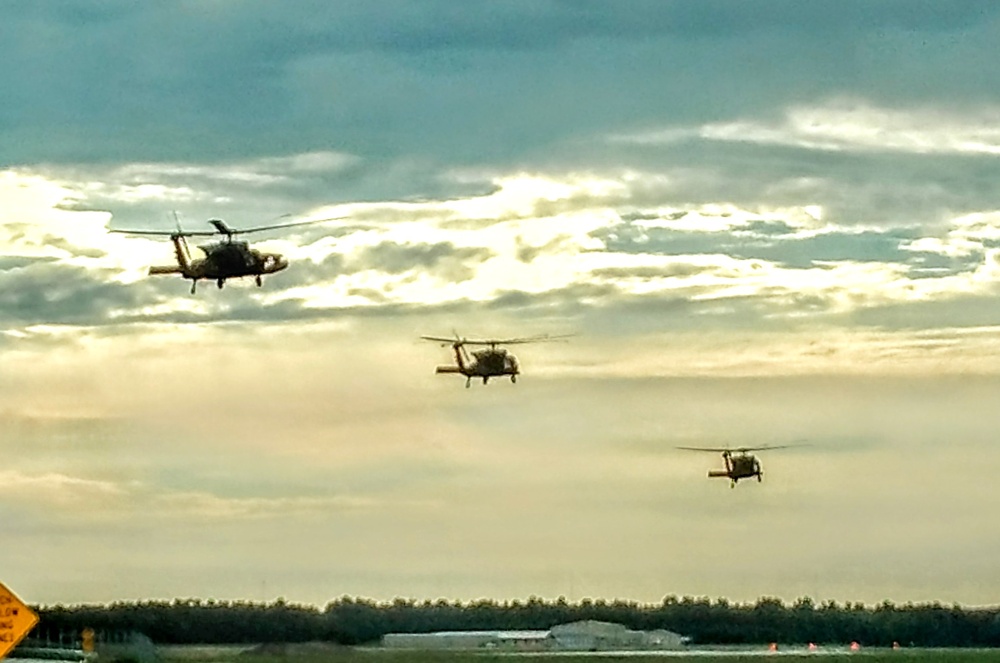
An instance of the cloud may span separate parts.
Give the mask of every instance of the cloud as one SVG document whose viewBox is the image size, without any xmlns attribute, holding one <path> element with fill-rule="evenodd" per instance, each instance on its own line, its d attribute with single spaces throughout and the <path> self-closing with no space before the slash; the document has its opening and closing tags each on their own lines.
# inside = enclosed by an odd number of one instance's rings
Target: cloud
<svg viewBox="0 0 1000 663">
<path fill-rule="evenodd" d="M 0 310 L 10 326 L 26 326 L 36 324 L 92 324 L 109 321 L 116 312 L 133 310 L 141 306 L 142 295 L 136 290 L 111 281 L 113 274 L 96 272 L 84 268 L 57 264 L 50 261 L 37 261 L 30 265 L 0 272 Z"/>
<path fill-rule="evenodd" d="M 967 244 L 962 256 L 950 251 L 930 238 L 918 238 L 919 230 L 911 228 L 899 228 L 886 230 L 827 227 L 805 232 L 783 222 L 752 221 L 743 225 L 733 225 L 726 231 L 715 230 L 710 224 L 703 231 L 693 227 L 689 230 L 653 226 L 631 222 L 603 228 L 594 234 L 612 251 L 641 254 L 671 255 L 723 254 L 745 259 L 756 259 L 791 268 L 807 269 L 838 261 L 901 263 L 912 266 L 912 277 L 928 277 L 973 270 L 984 260 L 983 244 Z"/>
<path fill-rule="evenodd" d="M 760 331 L 751 319 L 744 333 L 728 333 L 714 325 L 681 334 L 662 325 L 689 321 L 689 311 L 645 298 L 631 298 L 632 309 L 613 297 L 600 320 L 623 336 L 586 323 L 570 342 L 519 347 L 524 380 L 468 390 L 432 369 L 448 352 L 417 340 L 414 332 L 449 333 L 449 314 L 415 307 L 406 314 L 328 324 L 153 326 L 123 338 L 95 332 L 79 343 L 4 354 L 8 408 L 20 402 L 62 410 L 66 403 L 100 404 L 118 417 L 87 428 L 80 420 L 45 425 L 17 455 L 24 476 L 59 475 L 118 488 L 95 513 L 76 514 L 96 499 L 40 506 L 33 522 L 74 543 L 74 559 L 41 575 L 13 562 L 40 600 L 103 600 L 157 592 L 249 596 L 246 577 L 264 577 L 288 596 L 321 604 L 332 595 L 317 573 L 341 590 L 371 596 L 427 593 L 450 576 L 453 596 L 567 591 L 564 560 L 582 541 L 594 543 L 568 570 L 578 593 L 645 598 L 644 577 L 662 567 L 655 549 L 685 581 L 679 593 L 718 592 L 741 601 L 774 586 L 797 591 L 811 559 L 866 581 L 885 571 L 884 531 L 906 513 L 928 509 L 927 527 L 908 530 L 905 548 L 920 570 L 930 563 L 925 543 L 948 539 L 947 553 L 974 543 L 974 527 L 940 518 L 939 512 L 974 504 L 974 490 L 929 491 L 914 502 L 904 485 L 920 476 L 941 489 L 956 477 L 969 482 L 967 462 L 948 463 L 956 444 L 973 454 L 989 449 L 993 377 L 920 371 L 939 362 L 960 371 L 996 354 L 996 330 L 899 334 L 817 329 Z M 703 476 L 719 459 L 674 454 L 668 448 L 695 440 L 786 442 L 805 437 L 816 443 L 807 453 L 764 455 L 766 483 L 736 494 Z M 718 578 L 718 571 L 693 562 L 754 530 L 768 527 L 788 534 L 774 560 L 773 539 L 747 549 L 761 570 L 759 584 L 740 584 L 738 573 Z M 800 535 L 817 516 L 839 523 L 853 512 L 853 542 L 876 561 L 863 572 L 836 551 L 837 534 Z M 455 317 L 473 327 L 529 334 L 549 323 L 514 309 L 508 317 L 479 306 Z M 110 585 L 77 587 L 70 578 L 112 558 L 118 540 L 129 540 L 128 562 Z M 864 591 L 823 575 L 806 593 L 868 601 Z M 884 578 L 870 589 L 875 598 L 910 596 Z M 6 421 L 7 445 L 23 439 L 31 424 Z M 242 581 L 194 571 L 218 566 L 239 569 Z M 547 552 L 510 571 L 525 544 Z M 626 560 L 627 573 L 608 576 L 599 570 L 613 559 Z M 959 408 L 946 422 L 935 413 L 942 401 Z M 988 477 L 991 462 L 983 454 L 974 477 Z M 847 495 L 849 509 L 840 511 L 829 495 Z M 639 440 L 649 453 L 630 452 L 629 440 Z M 647 327 L 632 325 L 642 312 L 652 315 Z M 681 543 L 674 534 L 681 526 L 693 535 Z M 389 530 L 398 546 L 380 546 Z M 926 582 L 907 591 L 939 591 Z M 885 498 L 886 485 L 907 499 Z M 585 520 L 557 517 L 585 510 Z M 779 585 L 777 568 L 793 569 Z M 72 468 L 51 470 L 54 457 Z M 595 528 L 616 537 L 591 537 Z M 91 531 L 100 522 L 100 546 Z"/>
<path fill-rule="evenodd" d="M 670 188 L 657 190 L 658 174 L 630 171 L 599 173 L 498 174 L 476 195 L 446 199 L 317 206 L 308 213 L 340 220 L 290 229 L 279 239 L 262 239 L 254 245 L 283 253 L 294 263 L 287 272 L 268 279 L 264 289 L 234 279 L 223 292 L 205 291 L 191 298 L 180 279 L 145 277 L 147 266 L 172 261 L 169 244 L 106 233 L 104 213 L 70 211 L 64 201 L 72 201 L 88 209 L 104 198 L 107 187 L 81 173 L 54 186 L 38 173 L 23 179 L 11 172 L 12 190 L 38 190 L 19 223 L 5 225 L 10 256 L 36 256 L 45 261 L 21 262 L 2 273 L 10 318 L 22 326 L 48 322 L 85 325 L 118 325 L 145 322 L 191 323 L 219 319 L 254 321 L 322 319 L 331 315 L 383 315 L 421 306 L 447 311 L 452 302 L 492 302 L 495 310 L 584 311 L 588 305 L 599 308 L 618 296 L 687 298 L 719 320 L 736 312 L 723 303 L 745 300 L 773 316 L 824 318 L 829 323 L 847 312 L 902 302 L 941 300 L 977 293 L 992 297 L 995 243 L 992 212 L 978 212 L 942 219 L 935 225 L 869 226 L 828 221 L 825 207 L 819 204 L 742 206 L 727 202 L 691 204 Z M 283 177 L 290 186 L 312 186 L 300 174 L 341 162 L 336 156 L 308 154 L 283 160 Z M 235 180 L 194 166 L 209 197 Z M 273 208 L 291 200 L 282 189 L 266 193 L 266 185 L 257 188 Z M 176 163 L 165 170 L 188 170 Z"/>
<path fill-rule="evenodd" d="M 677 277 L 688 277 L 698 275 L 710 269 L 706 266 L 678 264 L 673 264 L 662 268 L 637 266 L 633 267 L 610 268 L 596 269 L 591 274 L 596 278 L 619 283 L 626 280 L 639 280 L 646 281 Z"/>
<path fill-rule="evenodd" d="M 492 252 L 485 248 L 467 248 L 459 249 L 452 244 L 444 242 L 433 244 L 400 244 L 385 242 L 365 249 L 357 259 L 357 264 L 363 268 L 372 268 L 392 274 L 397 274 L 413 270 L 425 270 L 447 282 L 462 281 L 472 278 L 477 273 L 473 264 L 483 262 L 493 256 Z"/>
<path fill-rule="evenodd" d="M 997 6 L 984 1 L 819 4 L 772 0 L 747 5 L 640 0 L 624 8 L 599 3 L 515 2 L 473 8 L 451 2 L 141 4 L 8 3 L 0 8 L 5 165 L 0 171 L 0 388 L 7 571 L 38 601 L 92 601 L 186 595 L 324 602 L 345 592 L 371 596 L 616 596 L 657 601 L 664 594 L 917 600 L 923 598 L 980 602 L 999 570 L 980 514 L 1000 470 L 995 452 L 1000 234 L 996 198 L 1000 70 L 978 65 L 997 53 Z M 190 290 L 183 278 L 149 278 L 147 268 L 174 260 L 169 242 L 108 232 L 109 228 L 173 229 L 175 211 L 185 229 L 206 229 L 210 217 L 244 228 L 287 217 L 337 220 L 252 236 L 253 246 L 286 255 L 292 265 L 257 288 L 250 279 Z M 472 338 L 575 334 L 564 342 L 517 346 L 523 379 L 464 389 L 461 379 L 433 374 L 451 351 L 418 339 L 457 331 Z M 766 482 L 733 490 L 704 476 L 721 459 L 674 452 L 678 444 L 780 444 L 800 438 L 814 446 L 763 455 Z"/>
<path fill-rule="evenodd" d="M 988 68 L 957 67 L 965 52 L 993 53 L 994 8 L 976 1 L 939 9 L 928 4 L 899 10 L 894 2 L 833 12 L 781 1 L 759 3 L 752 11 L 709 2 L 693 8 L 682 2 L 638 3 L 626 13 L 596 4 L 571 9 L 558 2 L 510 4 L 486 12 L 433 2 L 415 8 L 401 2 L 379 7 L 298 2 L 278 11 L 264 3 L 202 7 L 139 7 L 111 2 L 92 14 L 63 7 L 5 8 L 0 55 L 8 65 L 0 81 L 9 93 L 10 163 L 68 162 L 175 161 L 184 157 L 203 162 L 332 150 L 355 155 L 383 166 L 406 154 L 414 176 L 429 163 L 518 163 L 521 155 L 563 153 L 580 137 L 707 116 L 730 118 L 738 111 L 770 111 L 831 89 L 889 98 L 910 98 L 944 86 L 957 98 L 982 97 L 997 75 Z"/>
<path fill-rule="evenodd" d="M 335 510 L 366 510 L 378 505 L 373 499 L 358 497 L 286 497 L 273 499 L 257 498 L 226 498 L 206 493 L 179 493 L 159 496 L 148 507 L 159 512 L 161 517 L 173 520 L 184 520 L 197 519 L 201 521 L 262 520 L 282 519 L 323 515 Z"/>
<path fill-rule="evenodd" d="M 255 522 L 292 519 L 318 519 L 327 517 L 334 512 L 358 512 L 405 508 L 432 508 L 434 503 L 347 495 L 306 496 L 300 495 L 284 495 L 276 497 L 237 497 L 220 495 L 205 491 L 170 491 L 160 487 L 144 486 L 134 481 L 125 484 L 52 473 L 31 475 L 13 471 L 0 472 L 1 492 L 10 500 L 27 502 L 21 507 L 31 510 L 44 510 L 46 520 L 63 520 L 73 517 L 81 526 L 98 521 L 117 520 L 122 522 L 143 520 L 145 528 L 155 522 L 180 522 L 189 527 L 196 524 L 207 526 L 215 522 L 224 522 L 231 526 L 235 522 Z M 32 495 L 30 500 L 25 499 L 26 494 Z"/>
<path fill-rule="evenodd" d="M 690 130 L 669 129 L 639 134 L 614 136 L 611 140 L 639 144 L 668 144 L 696 137 L 711 141 L 751 143 L 782 146 L 821 151 L 879 151 L 915 154 L 961 154 L 995 156 L 1000 154 L 1000 133 L 990 121 L 997 111 L 993 108 L 951 110 L 947 108 L 912 108 L 898 109 L 873 107 L 863 100 L 836 99 L 819 106 L 795 106 L 785 109 L 783 120 L 775 124 L 766 124 L 756 120 L 709 124 Z"/>
<path fill-rule="evenodd" d="M 121 488 L 109 482 L 89 480 L 56 473 L 48 473 L 41 475 L 27 475 L 12 471 L 5 471 L 0 474 L 0 483 L 3 487 L 4 492 L 14 492 L 29 491 L 43 498 L 51 498 L 61 501 L 69 502 L 81 499 L 92 499 L 98 496 L 118 495 L 122 492 Z"/>
</svg>

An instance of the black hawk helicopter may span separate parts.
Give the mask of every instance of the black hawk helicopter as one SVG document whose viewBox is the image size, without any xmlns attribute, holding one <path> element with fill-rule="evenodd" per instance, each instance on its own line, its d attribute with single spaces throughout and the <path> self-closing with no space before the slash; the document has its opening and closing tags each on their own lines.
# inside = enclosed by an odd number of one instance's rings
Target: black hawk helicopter
<svg viewBox="0 0 1000 663">
<path fill-rule="evenodd" d="M 262 286 L 262 276 L 285 270 L 289 263 L 281 254 L 264 252 L 250 248 L 248 242 L 233 240 L 237 235 L 323 222 L 336 219 L 319 219 L 241 229 L 233 229 L 220 219 L 211 219 L 207 222 L 215 227 L 215 231 L 188 231 L 181 228 L 178 220 L 176 231 L 111 229 L 112 232 L 140 235 L 169 236 L 174 246 L 177 266 L 150 266 L 148 275 L 177 274 L 192 280 L 191 293 L 195 294 L 198 280 L 214 280 L 219 288 L 223 288 L 225 281 L 230 278 L 253 276 L 258 287 Z M 186 238 L 191 237 L 210 237 L 223 236 L 224 240 L 199 246 L 206 256 L 199 259 L 191 257 Z"/>
<path fill-rule="evenodd" d="M 520 366 L 515 356 L 499 345 L 506 345 L 559 340 L 568 336 L 541 335 L 532 337 L 505 339 L 472 340 L 460 337 L 456 334 L 454 338 L 430 336 L 421 336 L 422 339 L 439 342 L 445 345 L 451 345 L 454 352 L 456 365 L 436 366 L 436 374 L 452 373 L 464 375 L 466 379 L 466 388 L 470 387 L 473 378 L 481 378 L 485 386 L 491 377 L 509 376 L 512 383 L 516 383 L 520 370 Z M 485 346 L 482 350 L 474 351 L 470 355 L 464 347 L 468 345 Z"/>
<path fill-rule="evenodd" d="M 758 482 L 762 481 L 763 471 L 759 460 L 749 452 L 787 448 L 792 445 L 776 446 L 745 447 L 735 448 L 708 448 L 679 446 L 678 449 L 697 451 L 716 452 L 721 453 L 725 464 L 726 470 L 711 470 L 707 473 L 709 478 L 723 477 L 729 479 L 733 489 L 740 479 L 756 478 Z"/>
</svg>

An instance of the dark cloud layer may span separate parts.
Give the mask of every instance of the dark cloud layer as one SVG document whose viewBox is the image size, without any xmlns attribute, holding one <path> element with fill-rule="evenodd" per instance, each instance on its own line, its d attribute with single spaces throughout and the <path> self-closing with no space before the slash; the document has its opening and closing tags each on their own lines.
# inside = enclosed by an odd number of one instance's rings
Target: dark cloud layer
<svg viewBox="0 0 1000 663">
<path fill-rule="evenodd" d="M 628 201 L 640 216 L 644 210 L 670 199 L 691 207 L 725 201 L 750 210 L 762 205 L 779 206 L 821 205 L 825 220 L 842 226 L 913 227 L 939 223 L 943 218 L 1000 206 L 995 182 L 1000 178 L 1000 159 L 991 154 L 909 154 L 886 150 L 845 151 L 839 152 L 775 145 L 692 139 L 673 143 L 620 147 L 587 149 L 583 158 L 599 164 L 627 163 L 638 169 L 669 174 L 665 181 L 635 189 Z M 882 127 L 861 125 L 858 130 L 878 131 Z M 629 218 L 627 207 L 622 218 Z"/>
<path fill-rule="evenodd" d="M 458 282 L 467 280 L 473 277 L 477 265 L 493 256 L 493 252 L 484 248 L 459 248 L 450 243 L 444 242 L 433 244 L 400 244 L 392 242 L 385 242 L 364 250 L 355 260 L 359 268 L 375 269 L 392 274 L 397 274 L 413 270 L 426 271 L 446 281 Z"/>
<path fill-rule="evenodd" d="M 137 287 L 126 287 L 108 280 L 113 274 L 41 260 L 28 265 L 0 272 L 0 314 L 8 325 L 57 324 L 98 324 L 109 321 L 108 314 L 114 311 L 136 309 L 141 305 L 145 291 L 141 284 Z"/>
<path fill-rule="evenodd" d="M 184 159 L 194 162 L 335 148 L 378 162 L 404 154 L 429 161 L 478 162 L 550 153 L 552 146 L 615 129 L 773 112 L 783 104 L 842 91 L 857 92 L 885 102 L 950 90 L 952 100 L 994 101 L 1000 74 L 989 67 L 955 69 L 954 60 L 975 48 L 980 62 L 996 51 L 996 5 L 986 2 L 848 2 L 836 6 L 773 0 L 743 6 L 714 2 L 563 3 L 554 1 L 493 4 L 264 2 L 174 4 L 110 2 L 84 7 L 70 1 L 5 5 L 0 23 L 0 56 L 6 64 L 0 79 L 8 101 L 0 111 L 0 130 L 8 163 Z"/>
<path fill-rule="evenodd" d="M 918 230 L 908 228 L 862 232 L 834 231 L 798 238 L 786 233 L 792 228 L 784 223 L 752 222 L 729 231 L 696 232 L 657 227 L 646 228 L 627 223 L 609 227 L 592 234 L 604 242 L 609 251 L 662 255 L 726 255 L 741 259 L 770 261 L 782 267 L 806 269 L 823 265 L 830 262 L 843 261 L 904 264 L 911 266 L 913 277 L 936 276 L 971 271 L 983 263 L 982 251 L 953 258 L 925 251 L 916 251 L 905 248 L 906 244 L 920 237 Z"/>
</svg>

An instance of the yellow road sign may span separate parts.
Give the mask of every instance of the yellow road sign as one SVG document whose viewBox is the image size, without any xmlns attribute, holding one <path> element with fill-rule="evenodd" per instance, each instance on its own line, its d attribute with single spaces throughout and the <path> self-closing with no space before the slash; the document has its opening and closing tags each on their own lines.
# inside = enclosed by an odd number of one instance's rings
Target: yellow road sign
<svg viewBox="0 0 1000 663">
<path fill-rule="evenodd" d="M 28 633 L 38 622 L 38 615 L 26 605 L 4 585 L 0 582 L 0 659 L 6 656 Z"/>
</svg>

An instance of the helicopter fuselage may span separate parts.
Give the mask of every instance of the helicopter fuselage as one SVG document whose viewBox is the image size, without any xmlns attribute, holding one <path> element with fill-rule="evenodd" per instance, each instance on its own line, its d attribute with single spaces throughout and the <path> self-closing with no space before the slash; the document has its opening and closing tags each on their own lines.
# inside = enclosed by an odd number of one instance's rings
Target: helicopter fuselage
<svg viewBox="0 0 1000 663">
<path fill-rule="evenodd" d="M 179 274 L 193 281 L 191 291 L 193 295 L 198 280 L 214 280 L 221 289 L 227 279 L 249 276 L 254 276 L 259 287 L 262 276 L 282 271 L 288 267 L 288 261 L 279 253 L 266 253 L 250 248 L 246 241 L 226 241 L 199 246 L 206 256 L 200 259 L 192 259 L 185 238 L 180 235 L 172 235 L 171 239 L 174 244 L 177 266 L 154 266 L 149 269 L 149 274 Z"/>
<path fill-rule="evenodd" d="M 463 354 L 463 346 L 459 344 L 453 344 L 456 361 L 456 365 L 440 366 L 436 367 L 436 373 L 454 373 L 464 375 L 467 379 L 466 384 L 467 388 L 473 378 L 481 378 L 486 385 L 491 377 L 498 377 L 509 376 L 512 382 L 516 382 L 516 376 L 520 373 L 518 361 L 514 355 L 502 348 L 489 348 L 477 351 L 471 353 L 471 358 Z"/>
<path fill-rule="evenodd" d="M 505 345 L 560 340 L 569 335 L 554 336 L 548 335 L 502 339 L 482 339 L 472 340 L 459 337 L 456 331 L 454 338 L 435 336 L 421 336 L 422 339 L 438 342 L 444 345 L 451 345 L 455 358 L 455 365 L 437 366 L 436 374 L 460 374 L 466 377 L 466 387 L 470 387 L 472 379 L 480 377 L 485 385 L 491 377 L 509 376 L 512 383 L 516 381 L 521 369 L 516 357 L 501 346 Z M 465 349 L 470 345 L 484 348 L 470 353 Z"/>
<path fill-rule="evenodd" d="M 184 231 L 175 212 L 177 231 L 168 231 L 137 229 L 110 229 L 114 232 L 140 235 L 169 236 L 175 251 L 176 265 L 149 267 L 148 274 L 153 275 L 178 274 L 192 281 L 191 293 L 195 294 L 198 280 L 215 280 L 220 290 L 227 279 L 248 276 L 253 276 L 258 287 L 262 286 L 262 276 L 282 271 L 288 267 L 288 261 L 279 253 L 267 253 L 250 248 L 248 242 L 235 240 L 235 236 L 262 231 L 283 229 L 334 220 L 330 219 L 316 219 L 239 229 L 229 227 L 221 218 L 209 219 L 208 223 L 214 227 L 214 231 Z M 199 246 L 206 256 L 199 259 L 193 259 L 188 248 L 187 237 L 224 237 L 224 240 Z"/>
<path fill-rule="evenodd" d="M 514 355 L 510 354 L 503 348 L 476 351 L 472 353 L 473 359 L 468 367 L 468 371 L 478 376 L 494 376 L 517 375 L 519 371 L 518 363 Z"/>
<path fill-rule="evenodd" d="M 198 247 L 205 253 L 205 258 L 191 261 L 191 270 L 198 278 L 211 279 L 220 279 L 269 274 L 275 273 L 288 267 L 288 261 L 278 253 L 265 253 L 255 249 L 250 249 L 247 242 L 237 242 L 233 241 L 206 245 Z"/>
<path fill-rule="evenodd" d="M 725 470 L 711 470 L 707 473 L 709 478 L 728 478 L 733 488 L 740 479 L 755 478 L 761 483 L 763 476 L 763 471 L 760 461 L 750 452 L 754 451 L 780 449 L 795 445 L 762 445 L 764 446 L 729 448 L 681 446 L 676 448 L 690 451 L 707 452 L 716 452 L 721 453 L 725 464 Z"/>
<path fill-rule="evenodd" d="M 762 480 L 762 469 L 759 460 L 753 455 L 746 453 L 741 453 L 735 454 L 728 452 L 723 452 L 723 457 L 726 466 L 726 470 L 710 470 L 708 474 L 709 478 L 729 478 L 733 487 L 741 479 L 757 477 L 758 482 Z"/>
</svg>

